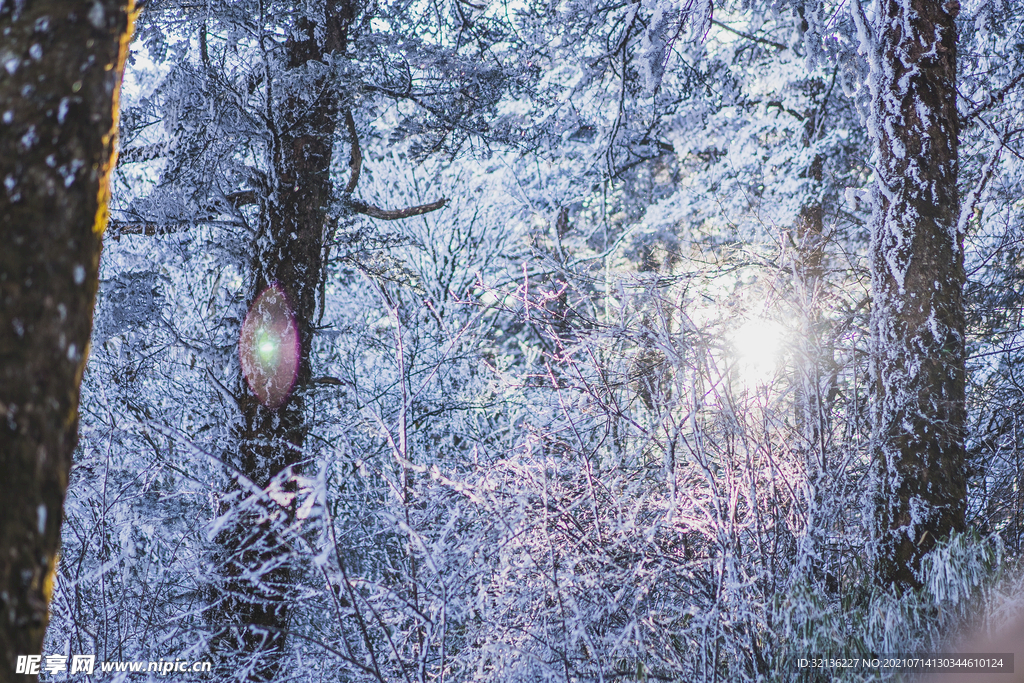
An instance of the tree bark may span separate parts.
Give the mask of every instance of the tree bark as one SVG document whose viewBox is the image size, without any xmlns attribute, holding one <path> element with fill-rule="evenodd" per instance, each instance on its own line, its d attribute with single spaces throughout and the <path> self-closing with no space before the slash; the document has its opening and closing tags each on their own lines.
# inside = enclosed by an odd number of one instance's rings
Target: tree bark
<svg viewBox="0 0 1024 683">
<path fill-rule="evenodd" d="M 0 680 L 14 679 L 18 656 L 40 654 L 48 618 L 48 602 L 58 555 L 63 506 L 73 451 L 77 442 L 79 390 L 91 333 L 102 236 L 107 223 L 109 176 L 116 160 L 119 89 L 135 13 L 132 0 L 96 0 L 91 3 L 51 0 L 0 3 L 0 167 L 0 303 L 0 569 Z"/>
<path fill-rule="evenodd" d="M 328 72 L 302 91 L 285 92 L 276 108 L 275 173 L 278 185 L 265 203 L 251 267 L 250 307 L 262 291 L 275 284 L 286 294 L 299 334 L 300 359 L 293 391 L 280 406 L 265 406 L 242 382 L 239 391 L 242 424 L 234 431 L 238 448 L 232 465 L 263 490 L 274 478 L 289 470 L 300 473 L 307 430 L 304 393 L 311 380 L 310 356 L 323 274 L 328 212 L 333 199 L 330 165 L 339 112 L 339 91 Z M 278 678 L 288 626 L 289 600 L 288 544 L 272 520 L 280 518 L 281 510 L 243 513 L 218 539 L 222 554 L 218 561 L 225 578 L 214 618 L 223 628 L 213 641 L 214 652 L 227 671 L 238 667 L 231 655 L 239 655 L 250 662 L 249 681 L 268 681 Z M 328 0 L 320 27 L 311 17 L 298 17 L 292 36 L 286 43 L 287 68 L 294 73 L 323 60 L 328 53 L 344 54 L 353 10 L 349 2 Z M 317 94 L 311 103 L 308 99 L 310 91 Z M 285 77 L 279 87 L 289 87 Z M 262 505 L 277 505 L 268 499 Z"/>
<path fill-rule="evenodd" d="M 879 0 L 870 30 L 859 13 L 861 34 L 870 44 L 872 101 L 871 130 L 878 154 L 871 231 L 872 306 L 873 444 L 875 486 L 875 578 L 880 585 L 904 589 L 921 585 L 920 560 L 938 541 L 964 526 L 965 471 L 964 462 L 965 397 L 963 285 L 963 235 L 959 233 L 958 158 L 958 117 L 956 103 L 957 3 L 953 0 Z"/>
</svg>

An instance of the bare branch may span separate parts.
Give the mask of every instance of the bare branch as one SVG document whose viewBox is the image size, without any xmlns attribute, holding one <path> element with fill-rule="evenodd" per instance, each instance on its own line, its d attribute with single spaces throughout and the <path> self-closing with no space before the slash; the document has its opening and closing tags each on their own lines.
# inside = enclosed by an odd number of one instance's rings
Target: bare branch
<svg viewBox="0 0 1024 683">
<path fill-rule="evenodd" d="M 242 190 L 226 195 L 226 199 L 236 208 L 244 206 L 258 204 L 259 202 L 259 196 L 255 190 Z"/>
<path fill-rule="evenodd" d="M 118 162 L 119 165 L 125 164 L 147 162 L 165 156 L 167 153 L 166 145 L 162 143 L 134 147 L 124 150 L 119 153 Z"/>
<path fill-rule="evenodd" d="M 106 232 L 107 236 L 118 242 L 121 235 L 134 235 L 157 236 L 177 233 L 183 231 L 194 223 L 190 221 L 181 221 L 161 223 L 151 222 L 127 222 L 115 220 L 111 220 Z"/>
<path fill-rule="evenodd" d="M 780 43 L 738 30 L 718 20 L 712 19 L 711 23 L 734 34 L 752 41 L 772 47 L 781 50 L 786 50 L 788 47 Z"/>
<path fill-rule="evenodd" d="M 769 101 L 766 106 L 768 108 L 776 108 L 783 112 L 784 112 L 802 122 L 806 120 L 806 116 L 797 111 L 784 106 L 781 101 Z"/>
<path fill-rule="evenodd" d="M 231 220 L 219 220 L 206 217 L 193 217 L 195 218 L 163 221 L 151 221 L 139 220 L 135 222 L 111 220 L 105 233 L 106 237 L 119 241 L 120 236 L 127 235 L 160 236 L 183 232 L 196 225 L 239 227 L 243 226 L 242 222 Z"/>
<path fill-rule="evenodd" d="M 974 216 L 977 205 L 988 183 L 994 175 L 996 164 L 1007 141 L 1006 137 L 997 137 L 998 146 L 982 169 L 981 176 L 974 188 L 970 191 L 964 201 L 958 218 L 957 233 L 961 237 L 966 234 L 968 221 Z"/>
<path fill-rule="evenodd" d="M 982 103 L 977 106 L 963 117 L 963 122 L 969 122 L 992 107 L 998 104 L 1002 104 L 1007 94 L 1015 88 L 1024 78 L 1024 73 L 1020 73 L 1011 82 L 998 90 L 991 92 Z M 961 95 L 966 100 L 967 98 Z"/>
<path fill-rule="evenodd" d="M 219 220 L 214 217 L 216 209 L 211 209 L 211 214 L 204 216 L 200 215 L 187 219 L 156 221 L 139 217 L 136 221 L 111 220 L 106 233 L 117 242 L 121 235 L 133 235 L 156 236 L 178 233 L 198 223 L 217 224 L 235 224 L 235 222 Z M 236 192 L 223 196 L 233 207 L 238 208 L 259 203 L 261 197 L 256 190 L 241 190 Z"/>
<path fill-rule="evenodd" d="M 445 197 L 432 203 L 403 209 L 393 210 L 387 210 L 372 206 L 356 200 L 350 200 L 346 203 L 353 211 L 374 218 L 382 220 L 397 220 L 420 215 L 437 210 L 445 206 L 448 200 Z"/>
</svg>

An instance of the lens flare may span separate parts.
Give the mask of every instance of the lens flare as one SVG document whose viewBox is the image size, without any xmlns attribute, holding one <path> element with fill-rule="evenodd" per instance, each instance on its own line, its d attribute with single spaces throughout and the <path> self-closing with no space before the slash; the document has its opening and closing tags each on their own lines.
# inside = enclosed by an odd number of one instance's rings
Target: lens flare
<svg viewBox="0 0 1024 683">
<path fill-rule="evenodd" d="M 242 326 L 239 344 L 239 354 L 242 371 L 248 386 L 262 404 L 271 409 L 279 408 L 285 401 L 293 389 L 298 370 L 301 352 L 298 329 L 294 314 L 284 291 L 278 284 L 274 283 L 267 287 L 253 302 Z"/>
<path fill-rule="evenodd" d="M 737 360 L 737 369 L 741 382 L 752 387 L 768 383 L 774 375 L 780 360 L 783 338 L 783 328 L 772 320 L 756 319 L 746 322 L 731 335 L 731 341 Z"/>
</svg>

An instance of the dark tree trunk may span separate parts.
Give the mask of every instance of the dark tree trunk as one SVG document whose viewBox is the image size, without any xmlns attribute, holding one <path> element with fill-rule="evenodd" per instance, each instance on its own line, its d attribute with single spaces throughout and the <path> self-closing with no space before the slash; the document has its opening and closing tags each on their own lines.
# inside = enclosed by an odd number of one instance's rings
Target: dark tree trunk
<svg viewBox="0 0 1024 683">
<path fill-rule="evenodd" d="M 278 406 L 265 406 L 243 383 L 240 391 L 241 425 L 235 432 L 238 448 L 233 467 L 262 489 L 287 470 L 300 474 L 307 429 L 304 394 L 311 380 L 310 355 L 323 276 L 328 211 L 333 199 L 330 165 L 339 112 L 339 92 L 330 74 L 311 82 L 300 80 L 301 85 L 289 84 L 282 78 L 280 100 L 276 103 L 274 157 L 277 186 L 265 200 L 260 232 L 252 254 L 250 304 L 273 283 L 285 292 L 299 332 L 300 359 L 293 392 Z M 240 656 L 253 664 L 248 680 L 267 681 L 276 679 L 288 629 L 290 579 L 287 560 L 288 544 L 280 534 L 281 520 L 289 518 L 291 511 L 280 510 L 245 512 L 218 538 L 223 551 L 219 562 L 224 573 L 223 594 L 214 616 L 223 630 L 215 637 L 213 647 L 219 661 L 229 670 L 238 666 L 231 656 Z M 286 46 L 288 69 L 294 73 L 312 62 L 323 62 L 327 53 L 343 53 L 352 13 L 350 3 L 328 1 L 321 28 L 309 17 L 300 17 Z M 261 504 L 274 507 L 275 503 L 265 499 Z M 308 93 L 317 93 L 311 103 Z"/>
<path fill-rule="evenodd" d="M 809 475 L 815 481 L 827 471 L 827 467 L 824 439 L 827 435 L 823 425 L 825 409 L 821 388 L 825 360 L 822 347 L 822 338 L 826 321 L 820 303 L 824 277 L 825 240 L 824 213 L 821 196 L 824 159 L 820 153 L 814 155 L 804 174 L 810 196 L 798 215 L 794 233 L 796 252 L 794 266 L 794 284 L 801 317 L 800 354 L 796 393 L 796 423 L 800 431 L 801 447 L 805 452 Z M 813 134 L 813 111 L 805 124 L 809 131 L 808 140 Z"/>
<path fill-rule="evenodd" d="M 63 504 L 78 427 L 79 386 L 88 353 L 103 231 L 106 227 L 109 175 L 116 159 L 118 94 L 134 16 L 132 1 L 98 0 L 92 3 L 32 0 L 0 3 L 0 61 L 0 177 L 4 186 L 0 193 L 0 623 L 0 680 L 13 680 L 18 655 L 40 654 L 48 618 L 48 602 L 58 553 Z"/>
<path fill-rule="evenodd" d="M 871 232 L 873 377 L 875 397 L 873 413 L 873 455 L 876 470 L 875 573 L 878 583 L 902 589 L 920 585 L 920 559 L 941 539 L 963 528 L 965 488 L 964 450 L 965 396 L 963 286 L 963 237 L 958 226 L 958 117 L 956 105 L 956 0 L 883 0 L 871 31 L 874 43 L 872 77 L 872 131 L 877 147 L 877 176 Z"/>
</svg>

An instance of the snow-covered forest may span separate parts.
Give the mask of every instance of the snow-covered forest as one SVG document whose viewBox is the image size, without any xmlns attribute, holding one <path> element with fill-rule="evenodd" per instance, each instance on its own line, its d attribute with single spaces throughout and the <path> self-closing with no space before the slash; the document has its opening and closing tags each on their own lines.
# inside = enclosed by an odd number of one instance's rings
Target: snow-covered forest
<svg viewBox="0 0 1024 683">
<path fill-rule="evenodd" d="M 98 272 L 98 289 L 43 655 L 95 654 L 98 660 L 209 660 L 213 673 L 171 673 L 173 680 L 506 683 L 897 680 L 896 669 L 805 670 L 799 657 L 950 652 L 963 628 L 996 632 L 1024 611 L 1024 5 L 1010 0 L 147 0 L 138 13 L 120 95 L 120 146 Z M 41 680 L 93 680 L 82 674 L 42 674 Z M 6 202 L 21 190 L 8 174 Z"/>
</svg>

